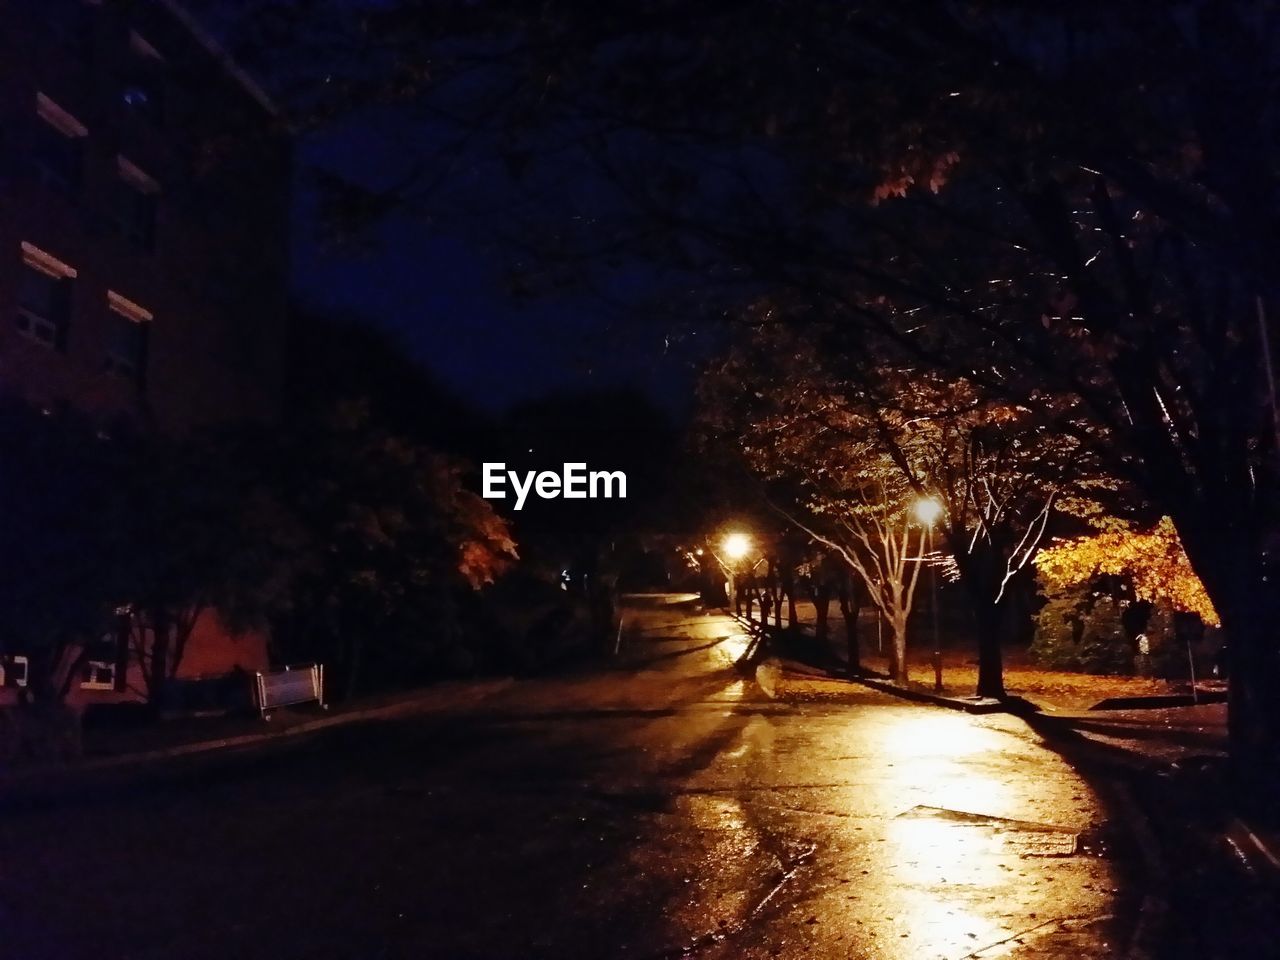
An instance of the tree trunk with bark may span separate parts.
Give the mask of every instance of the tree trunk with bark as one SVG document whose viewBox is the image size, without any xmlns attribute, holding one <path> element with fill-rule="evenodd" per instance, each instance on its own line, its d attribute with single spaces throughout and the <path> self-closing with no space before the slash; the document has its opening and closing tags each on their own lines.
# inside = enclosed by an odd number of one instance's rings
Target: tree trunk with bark
<svg viewBox="0 0 1280 960">
<path fill-rule="evenodd" d="M 1237 796 L 1250 812 L 1275 822 L 1280 801 L 1280 667 L 1277 663 L 1275 631 L 1276 602 L 1240 600 L 1237 607 L 1219 610 L 1226 636 L 1229 671 L 1228 704 L 1228 732 L 1233 778 Z"/>
<path fill-rule="evenodd" d="M 907 624 L 908 618 L 905 612 L 888 617 L 891 633 L 889 664 L 891 680 L 896 684 L 904 686 L 909 682 L 909 673 L 907 661 Z"/>
<path fill-rule="evenodd" d="M 1201 577 L 1221 619 L 1225 639 L 1228 669 L 1228 733 L 1232 775 L 1238 801 L 1258 816 L 1274 819 L 1280 800 L 1280 644 L 1277 640 L 1277 626 L 1280 622 L 1280 594 L 1277 590 L 1274 571 L 1267 570 L 1252 531 L 1239 535 L 1240 526 L 1224 525 L 1211 531 L 1201 529 L 1202 539 L 1182 534 L 1188 555 L 1194 562 L 1208 559 Z"/>
<path fill-rule="evenodd" d="M 1007 595 L 1001 592 L 1004 561 L 989 550 L 978 550 L 967 554 L 959 553 L 955 557 L 961 583 L 968 597 L 977 628 L 978 676 L 976 692 L 977 696 L 1001 699 L 1007 697 L 1003 681 L 1003 645 L 1006 638 L 1007 620 L 1005 613 Z"/>
</svg>

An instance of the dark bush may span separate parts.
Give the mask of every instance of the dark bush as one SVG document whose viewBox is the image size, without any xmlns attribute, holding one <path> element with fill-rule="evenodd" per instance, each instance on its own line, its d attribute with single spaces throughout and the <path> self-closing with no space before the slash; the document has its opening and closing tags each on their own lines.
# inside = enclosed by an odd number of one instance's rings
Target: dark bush
<svg viewBox="0 0 1280 960">
<path fill-rule="evenodd" d="M 1082 583 L 1050 598 L 1036 616 L 1034 639 L 1028 653 L 1035 663 L 1051 669 L 1100 674 L 1131 674 L 1134 669 L 1134 649 L 1122 623 L 1123 607 L 1113 594 Z"/>
</svg>

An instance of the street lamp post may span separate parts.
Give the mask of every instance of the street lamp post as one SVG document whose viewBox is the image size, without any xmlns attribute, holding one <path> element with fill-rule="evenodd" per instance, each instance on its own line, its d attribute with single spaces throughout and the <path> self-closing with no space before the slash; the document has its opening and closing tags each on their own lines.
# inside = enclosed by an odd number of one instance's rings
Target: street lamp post
<svg viewBox="0 0 1280 960">
<path fill-rule="evenodd" d="M 936 564 L 932 564 L 932 616 L 934 640 L 933 660 L 935 681 L 934 690 L 937 694 L 943 692 L 942 669 L 942 655 L 940 645 L 939 612 L 938 605 L 938 570 Z M 933 529 L 932 524 L 929 528 L 929 549 L 931 556 L 933 552 Z"/>
<path fill-rule="evenodd" d="M 931 562 L 931 577 L 933 646 L 934 690 L 937 694 L 943 692 L 942 667 L 942 656 L 940 642 L 938 599 L 938 573 L 937 566 Z M 933 538 L 935 521 L 942 513 L 943 507 L 936 499 L 926 498 L 918 501 L 915 506 L 916 516 L 926 528 L 928 533 L 928 547 L 931 560 L 934 551 Z"/>
<path fill-rule="evenodd" d="M 739 577 L 737 568 L 752 550 L 752 542 L 750 536 L 741 532 L 732 532 L 724 537 L 721 547 L 730 564 L 722 564 L 725 568 L 729 578 L 730 589 L 733 595 L 734 614 L 741 615 L 741 602 L 739 592 Z M 748 619 L 750 619 L 750 610 L 748 606 Z"/>
</svg>

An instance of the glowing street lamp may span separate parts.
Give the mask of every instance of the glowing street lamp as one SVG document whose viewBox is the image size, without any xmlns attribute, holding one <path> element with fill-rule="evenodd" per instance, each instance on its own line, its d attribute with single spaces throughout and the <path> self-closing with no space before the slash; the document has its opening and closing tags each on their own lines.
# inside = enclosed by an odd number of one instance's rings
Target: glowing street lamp
<svg viewBox="0 0 1280 960">
<path fill-rule="evenodd" d="M 936 498 L 921 498 L 914 503 L 913 511 L 917 519 L 924 525 L 931 528 L 936 520 L 943 514 L 943 505 Z"/>
<path fill-rule="evenodd" d="M 932 574 L 931 592 L 932 596 L 932 613 L 934 640 L 933 662 L 935 678 L 934 692 L 941 693 L 943 689 L 938 606 L 938 570 L 935 564 Z M 943 513 L 943 506 L 936 498 L 921 498 L 914 503 L 913 510 L 916 517 L 928 530 L 929 552 L 933 554 L 933 536 L 934 524 Z"/>
<path fill-rule="evenodd" d="M 746 533 L 737 532 L 726 535 L 722 544 L 725 555 L 732 560 L 739 560 L 747 556 L 752 547 L 751 539 Z"/>
</svg>

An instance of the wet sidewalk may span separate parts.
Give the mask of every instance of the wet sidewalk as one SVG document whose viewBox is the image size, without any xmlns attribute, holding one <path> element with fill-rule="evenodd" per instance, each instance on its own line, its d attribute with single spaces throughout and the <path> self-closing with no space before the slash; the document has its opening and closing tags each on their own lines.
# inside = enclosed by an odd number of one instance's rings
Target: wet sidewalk
<svg viewBox="0 0 1280 960">
<path fill-rule="evenodd" d="M 179 719 L 124 726 L 91 726 L 83 732 L 83 756 L 70 762 L 53 761 L 0 767 L 0 789 L 36 782 L 74 779 L 79 774 L 228 749 L 244 748 L 355 723 L 459 710 L 475 706 L 509 688 L 513 682 L 509 677 L 483 680 L 444 683 L 414 690 L 354 699 L 325 710 L 315 705 L 276 709 L 266 720 L 256 714 Z"/>
<path fill-rule="evenodd" d="M 1222 702 L 1136 708 L 1134 703 L 1166 703 L 1168 695 L 1158 689 L 1149 696 L 1105 697 L 1092 709 L 1080 694 L 1089 684 L 1074 685 L 1065 697 L 1029 696 L 1025 689 L 988 721 L 1023 726 L 1025 735 L 1058 751 L 1074 765 L 1113 782 L 1130 797 L 1133 829 L 1155 866 L 1148 874 L 1160 880 L 1150 891 L 1143 930 L 1136 936 L 1131 956 L 1191 957 L 1218 960 L 1242 956 L 1274 956 L 1275 917 L 1280 914 L 1280 828 L 1239 813 L 1228 773 L 1227 705 Z M 764 664 L 765 684 L 779 700 L 800 704 L 850 702 L 867 682 L 834 677 L 798 661 L 776 660 Z M 967 704 L 955 695 L 936 696 L 918 684 L 910 691 L 895 691 L 899 697 L 957 709 Z M 895 694 L 892 685 L 872 679 L 875 688 Z M 1107 702 L 1126 703 L 1123 709 L 1106 709 Z M 1015 682 L 1029 686 L 1025 669 Z"/>
</svg>

